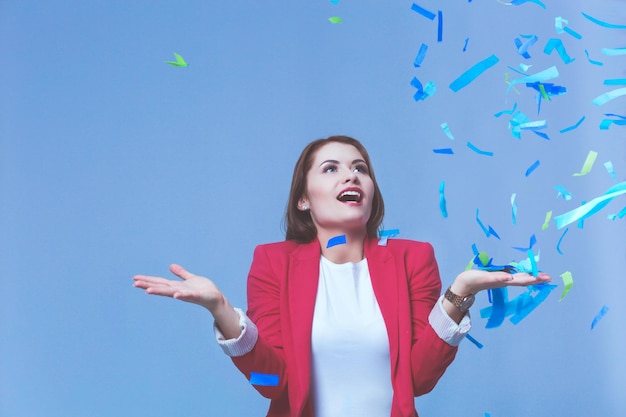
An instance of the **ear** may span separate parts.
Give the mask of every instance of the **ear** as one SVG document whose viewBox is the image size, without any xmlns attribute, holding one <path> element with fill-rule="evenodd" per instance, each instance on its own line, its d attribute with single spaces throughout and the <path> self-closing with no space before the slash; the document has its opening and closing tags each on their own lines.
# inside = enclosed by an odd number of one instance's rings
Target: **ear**
<svg viewBox="0 0 626 417">
<path fill-rule="evenodd" d="M 302 197 L 298 202 L 298 206 L 297 206 L 300 211 L 306 211 L 309 209 L 309 205 L 308 200 L 304 197 Z"/>
</svg>

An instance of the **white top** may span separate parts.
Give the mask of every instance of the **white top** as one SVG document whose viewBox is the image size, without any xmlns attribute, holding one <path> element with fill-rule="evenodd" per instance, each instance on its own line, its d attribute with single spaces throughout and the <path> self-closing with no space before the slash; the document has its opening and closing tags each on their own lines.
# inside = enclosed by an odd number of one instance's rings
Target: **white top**
<svg viewBox="0 0 626 417">
<path fill-rule="evenodd" d="M 336 264 L 321 256 L 319 282 L 313 320 L 312 336 L 311 393 L 315 417 L 386 417 L 390 416 L 393 393 L 391 381 L 390 356 L 387 330 L 372 286 L 366 258 L 357 263 Z"/>
</svg>

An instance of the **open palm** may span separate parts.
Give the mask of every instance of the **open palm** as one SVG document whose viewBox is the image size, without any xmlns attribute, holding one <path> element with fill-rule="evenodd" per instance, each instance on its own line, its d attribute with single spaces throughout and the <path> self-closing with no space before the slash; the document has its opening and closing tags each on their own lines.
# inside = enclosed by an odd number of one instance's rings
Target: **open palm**
<svg viewBox="0 0 626 417">
<path fill-rule="evenodd" d="M 210 279 L 190 273 L 181 266 L 173 263 L 170 267 L 171 272 L 183 280 L 168 279 L 160 277 L 141 275 L 137 275 L 133 277 L 135 287 L 145 289 L 146 293 L 150 294 L 170 297 L 187 302 L 197 304 L 206 308 L 211 311 L 222 299 L 223 295 L 217 287 Z"/>
</svg>

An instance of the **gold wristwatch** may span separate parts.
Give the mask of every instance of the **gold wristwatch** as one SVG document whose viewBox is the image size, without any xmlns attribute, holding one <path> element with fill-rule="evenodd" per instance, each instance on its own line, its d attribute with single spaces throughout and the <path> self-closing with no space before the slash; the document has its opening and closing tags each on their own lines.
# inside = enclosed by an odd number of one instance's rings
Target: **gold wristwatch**
<svg viewBox="0 0 626 417">
<path fill-rule="evenodd" d="M 464 313 L 467 312 L 474 302 L 475 298 L 474 294 L 470 294 L 465 296 L 461 296 L 456 294 L 451 291 L 451 287 L 448 288 L 443 296 L 448 300 L 462 312 Z"/>
</svg>

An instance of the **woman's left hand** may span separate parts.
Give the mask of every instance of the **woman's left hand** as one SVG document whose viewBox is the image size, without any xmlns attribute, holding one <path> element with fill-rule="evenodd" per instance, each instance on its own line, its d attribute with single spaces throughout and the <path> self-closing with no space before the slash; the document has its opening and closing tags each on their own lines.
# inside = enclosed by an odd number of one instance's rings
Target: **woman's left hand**
<svg viewBox="0 0 626 417">
<path fill-rule="evenodd" d="M 458 275 L 451 287 L 452 292 L 456 294 L 463 295 L 475 294 L 483 290 L 511 286 L 526 286 L 549 282 L 551 281 L 551 277 L 547 273 L 541 272 L 536 276 L 526 273 L 511 273 L 503 271 L 488 271 L 474 269 L 465 271 Z"/>
<path fill-rule="evenodd" d="M 511 273 L 503 271 L 488 271 L 473 269 L 462 272 L 463 273 L 459 274 L 450 288 L 453 293 L 464 297 L 488 289 L 500 288 L 510 286 L 526 286 L 543 283 L 551 281 L 551 277 L 545 273 L 539 273 L 536 277 L 527 273 Z M 449 316 L 458 324 L 466 313 L 455 306 L 448 300 L 444 298 L 443 306 Z"/>
</svg>

